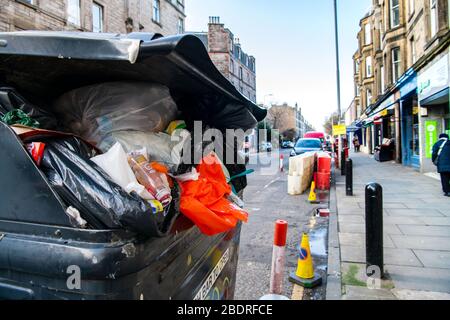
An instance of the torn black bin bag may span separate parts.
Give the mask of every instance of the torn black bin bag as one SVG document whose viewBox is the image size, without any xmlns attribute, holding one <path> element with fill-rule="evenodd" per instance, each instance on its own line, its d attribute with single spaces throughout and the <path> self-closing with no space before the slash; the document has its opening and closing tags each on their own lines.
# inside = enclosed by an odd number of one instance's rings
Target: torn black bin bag
<svg viewBox="0 0 450 320">
<path fill-rule="evenodd" d="M 9 87 L 0 87 L 0 115 L 3 116 L 7 113 L 13 110 L 18 109 L 22 110 L 25 113 L 31 118 L 39 123 L 39 127 L 45 129 L 53 129 L 57 128 L 57 121 L 55 117 L 50 113 L 32 104 L 28 101 L 13 88 Z"/>
<path fill-rule="evenodd" d="M 68 204 L 79 210 L 82 216 L 90 226 L 96 229 L 125 229 L 143 236 L 152 237 L 161 237 L 167 233 L 170 222 L 165 219 L 173 219 L 174 213 L 165 217 L 161 214 L 154 215 L 149 204 L 134 193 L 128 194 L 118 185 L 113 182 L 105 172 L 89 159 L 92 154 L 87 145 L 78 138 L 73 138 L 45 139 L 46 146 L 41 168 L 49 180 L 53 188 L 64 200 Z M 161 230 L 158 225 L 162 225 Z"/>
</svg>

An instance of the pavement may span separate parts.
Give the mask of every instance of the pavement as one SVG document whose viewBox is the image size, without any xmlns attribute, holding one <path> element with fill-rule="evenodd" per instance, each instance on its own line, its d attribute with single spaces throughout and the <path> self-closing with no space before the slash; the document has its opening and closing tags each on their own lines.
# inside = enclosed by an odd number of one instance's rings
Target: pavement
<svg viewBox="0 0 450 320">
<path fill-rule="evenodd" d="M 311 214 L 317 206 L 309 203 L 307 194 L 296 196 L 290 196 L 287 192 L 287 172 L 290 149 L 282 150 L 285 159 L 284 164 L 285 172 L 266 172 L 266 167 L 260 163 L 255 164 L 254 158 L 250 158 L 254 164 L 248 167 L 257 171 L 248 177 L 248 185 L 244 194 L 245 206 L 249 213 L 249 222 L 243 225 L 241 237 L 235 296 L 235 300 L 257 300 L 269 293 L 274 230 L 275 220 L 284 219 L 289 223 L 286 251 L 286 260 L 284 290 L 283 294 L 290 298 L 294 295 L 299 299 L 307 296 L 302 290 L 299 294 L 288 280 L 290 272 L 296 271 L 297 265 L 297 247 L 303 232 L 312 232 L 311 250 L 315 258 L 316 263 L 319 269 L 324 255 L 326 260 L 326 239 L 321 237 L 324 221 L 319 221 Z M 272 161 L 279 163 L 278 152 L 272 152 Z M 314 292 L 311 298 L 320 299 L 320 293 Z M 321 269 L 325 273 L 326 261 Z M 328 224 L 326 220 L 326 229 Z"/>
<path fill-rule="evenodd" d="M 443 197 L 440 182 L 404 166 L 391 162 L 379 163 L 367 155 L 359 153 L 349 155 L 353 161 L 354 196 L 348 198 L 345 193 L 345 178 L 337 169 L 335 196 L 337 216 L 336 230 L 330 230 L 330 242 L 337 244 L 331 249 L 328 269 L 329 279 L 336 285 L 329 285 L 327 292 L 327 299 L 368 300 L 423 299 L 428 300 L 441 299 L 450 300 L 450 198 Z M 376 182 L 382 185 L 383 189 L 384 258 L 386 277 L 376 289 L 368 289 L 365 270 L 365 186 L 371 182 Z M 341 285 L 335 283 L 338 278 Z"/>
</svg>

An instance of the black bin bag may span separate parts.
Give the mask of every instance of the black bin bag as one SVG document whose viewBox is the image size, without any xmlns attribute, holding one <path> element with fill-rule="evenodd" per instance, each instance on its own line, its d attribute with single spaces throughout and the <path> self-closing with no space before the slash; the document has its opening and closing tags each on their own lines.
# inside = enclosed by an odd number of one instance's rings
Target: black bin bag
<svg viewBox="0 0 450 320">
<path fill-rule="evenodd" d="M 86 220 L 91 228 L 102 230 L 111 229 L 124 229 L 146 237 L 161 237 L 167 234 L 177 214 L 175 203 L 166 209 L 166 215 L 159 213 L 154 215 L 150 204 L 134 193 L 129 194 L 111 180 L 105 172 L 89 159 L 96 154 L 94 149 L 77 137 L 68 138 L 54 138 L 42 140 L 46 145 L 44 156 L 41 164 L 41 168 L 53 188 L 67 204 L 79 210 L 82 218 Z M 179 198 L 175 189 L 174 191 L 174 202 Z"/>
</svg>

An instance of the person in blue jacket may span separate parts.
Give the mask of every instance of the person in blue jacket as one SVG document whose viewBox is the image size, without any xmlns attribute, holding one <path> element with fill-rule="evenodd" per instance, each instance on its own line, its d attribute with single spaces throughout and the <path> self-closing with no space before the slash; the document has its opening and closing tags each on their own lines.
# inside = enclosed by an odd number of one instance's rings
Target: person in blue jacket
<svg viewBox="0 0 450 320">
<path fill-rule="evenodd" d="M 432 161 L 437 165 L 438 173 L 440 173 L 443 190 L 445 196 L 450 197 L 450 142 L 448 134 L 442 134 L 439 136 L 439 140 L 433 147 Z"/>
</svg>

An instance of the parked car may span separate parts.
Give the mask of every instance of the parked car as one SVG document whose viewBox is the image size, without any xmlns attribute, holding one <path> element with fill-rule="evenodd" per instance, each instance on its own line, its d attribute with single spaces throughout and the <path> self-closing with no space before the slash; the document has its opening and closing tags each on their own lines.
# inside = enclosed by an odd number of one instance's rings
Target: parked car
<svg viewBox="0 0 450 320">
<path fill-rule="evenodd" d="M 294 143 L 291 141 L 283 141 L 281 145 L 283 149 L 293 148 L 294 147 Z"/>
<path fill-rule="evenodd" d="M 271 152 L 272 150 L 272 144 L 269 142 L 263 142 L 260 146 L 260 151 L 263 152 Z"/>
<path fill-rule="evenodd" d="M 305 138 L 297 141 L 297 142 L 291 153 L 291 156 L 295 156 L 303 154 L 307 152 L 318 151 L 322 151 L 323 149 L 322 141 L 319 139 L 311 139 L 309 138 L 305 139 Z"/>
</svg>

